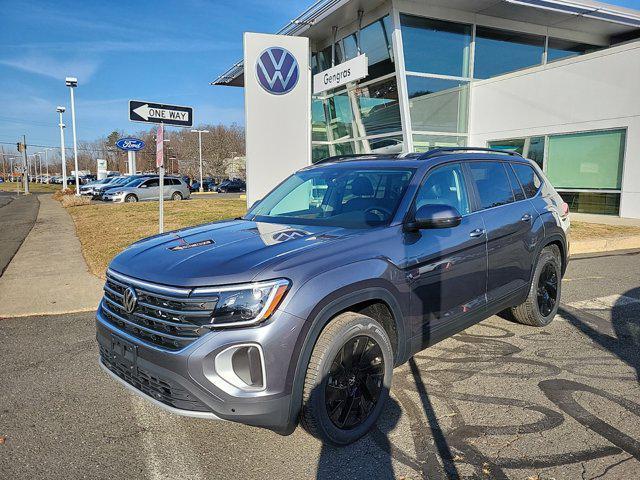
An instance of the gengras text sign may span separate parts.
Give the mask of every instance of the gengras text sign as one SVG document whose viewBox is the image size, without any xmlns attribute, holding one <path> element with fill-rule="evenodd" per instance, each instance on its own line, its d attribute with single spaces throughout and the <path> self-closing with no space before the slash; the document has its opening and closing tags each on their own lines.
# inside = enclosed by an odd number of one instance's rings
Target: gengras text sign
<svg viewBox="0 0 640 480">
<path fill-rule="evenodd" d="M 314 75 L 313 80 L 313 94 L 318 94 L 328 90 L 336 88 L 355 81 L 359 80 L 368 76 L 368 60 L 365 54 L 361 55 L 323 71 Z"/>
</svg>

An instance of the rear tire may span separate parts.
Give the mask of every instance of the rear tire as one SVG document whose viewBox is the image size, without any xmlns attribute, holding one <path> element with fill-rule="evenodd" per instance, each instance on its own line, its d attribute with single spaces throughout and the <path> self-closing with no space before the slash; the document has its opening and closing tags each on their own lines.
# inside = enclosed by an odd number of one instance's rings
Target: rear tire
<svg viewBox="0 0 640 480">
<path fill-rule="evenodd" d="M 512 316 L 520 323 L 531 326 L 542 327 L 548 325 L 556 315 L 561 297 L 561 265 L 560 252 L 557 246 L 549 245 L 540 252 L 536 265 L 527 299 L 521 305 L 511 308 Z"/>
<path fill-rule="evenodd" d="M 171 197 L 171 199 L 175 201 L 180 200 L 184 199 L 183 198 L 182 194 L 179 192 L 174 192 Z"/>
<path fill-rule="evenodd" d="M 303 402 L 301 414 L 301 426 L 311 434 L 324 442 L 335 445 L 347 445 L 359 439 L 373 427 L 384 407 L 391 385 L 393 366 L 393 351 L 387 334 L 382 326 L 371 318 L 358 313 L 348 312 L 337 316 L 325 327 L 317 341 L 308 364 L 303 392 Z"/>
<path fill-rule="evenodd" d="M 125 202 L 138 202 L 138 199 L 136 195 L 134 194 L 130 194 L 125 197 Z"/>
</svg>

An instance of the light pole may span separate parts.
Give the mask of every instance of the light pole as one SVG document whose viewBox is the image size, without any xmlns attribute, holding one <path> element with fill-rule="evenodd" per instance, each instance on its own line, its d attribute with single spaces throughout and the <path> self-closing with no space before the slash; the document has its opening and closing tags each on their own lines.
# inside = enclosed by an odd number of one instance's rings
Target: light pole
<svg viewBox="0 0 640 480">
<path fill-rule="evenodd" d="M 70 89 L 71 108 L 72 118 L 73 145 L 74 151 L 74 159 L 76 191 L 76 196 L 80 196 L 79 172 L 77 150 L 76 124 L 75 117 L 74 92 L 74 88 L 78 87 L 78 82 L 77 78 L 73 77 L 66 77 L 65 83 Z"/>
<path fill-rule="evenodd" d="M 50 150 L 54 150 L 51 148 L 46 148 L 44 149 L 45 157 L 46 176 L 47 182 L 45 183 L 49 183 L 49 179 L 50 179 L 49 175 L 49 171 L 48 164 L 49 164 L 48 159 L 48 151 Z"/>
<path fill-rule="evenodd" d="M 203 183 L 203 175 L 202 152 L 202 133 L 209 133 L 209 130 L 204 130 L 192 129 L 191 132 L 194 133 L 198 133 L 199 141 L 199 173 L 200 179 L 199 192 L 204 192 Z"/>
<path fill-rule="evenodd" d="M 44 152 L 36 152 L 37 158 L 38 158 L 38 162 L 36 164 L 36 168 L 39 164 L 39 179 L 38 183 L 43 183 L 42 172 L 42 153 Z"/>
<path fill-rule="evenodd" d="M 63 180 L 63 190 L 67 190 L 67 178 L 66 167 L 65 150 L 64 131 L 65 125 L 63 122 L 63 114 L 66 109 L 62 106 L 58 106 L 56 110 L 59 115 L 59 121 L 61 149 L 62 174 Z"/>
</svg>

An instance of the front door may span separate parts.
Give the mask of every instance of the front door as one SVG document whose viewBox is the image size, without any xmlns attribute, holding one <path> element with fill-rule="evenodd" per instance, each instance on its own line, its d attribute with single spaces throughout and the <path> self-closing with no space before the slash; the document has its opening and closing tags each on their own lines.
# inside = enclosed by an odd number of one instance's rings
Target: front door
<svg viewBox="0 0 640 480">
<path fill-rule="evenodd" d="M 403 235 L 407 261 L 406 273 L 411 289 L 412 317 L 422 318 L 421 331 L 412 333 L 423 336 L 420 344 L 424 346 L 441 337 L 441 332 L 453 328 L 461 317 L 471 316 L 485 306 L 487 260 L 485 228 L 481 214 L 471 212 L 470 199 L 461 164 L 454 163 L 438 167 L 428 173 L 416 197 L 413 211 L 425 204 L 441 204 L 455 207 L 463 217 L 461 223 L 456 227 L 436 229 L 424 229 L 417 232 L 407 232 Z"/>
<path fill-rule="evenodd" d="M 140 186 L 139 191 L 139 200 L 150 200 L 159 199 L 159 178 L 153 178 L 148 180 L 147 180 Z"/>
</svg>

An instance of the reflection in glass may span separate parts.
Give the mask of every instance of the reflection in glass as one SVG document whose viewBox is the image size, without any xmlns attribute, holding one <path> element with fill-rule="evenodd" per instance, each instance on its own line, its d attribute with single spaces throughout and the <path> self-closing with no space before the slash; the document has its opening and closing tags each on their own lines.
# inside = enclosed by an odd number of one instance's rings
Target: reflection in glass
<svg viewBox="0 0 640 480">
<path fill-rule="evenodd" d="M 512 152 L 516 152 L 524 156 L 525 138 L 519 138 L 517 139 L 503 140 L 497 141 L 493 141 L 488 143 L 489 147 L 495 149 L 508 151 Z"/>
<path fill-rule="evenodd" d="M 312 163 L 315 163 L 330 156 L 329 147 L 328 145 L 320 144 L 312 144 Z"/>
<path fill-rule="evenodd" d="M 469 75 L 469 53 L 471 41 L 471 26 L 468 25 L 401 14 L 402 35 L 406 70 L 409 71 L 466 77 Z"/>
<path fill-rule="evenodd" d="M 478 26 L 476 30 L 474 78 L 487 78 L 524 68 L 541 64 L 544 50 L 545 37 L 541 36 L 486 27 Z"/>
<path fill-rule="evenodd" d="M 407 76 L 407 82 L 411 120 L 413 130 L 444 132 L 467 132 L 468 94 L 469 90 L 467 82 L 434 78 Z"/>
<path fill-rule="evenodd" d="M 596 46 L 573 41 L 553 38 L 549 38 L 547 53 L 547 62 L 552 62 L 552 61 L 593 52 L 603 47 Z"/>
<path fill-rule="evenodd" d="M 323 100 L 313 97 L 311 106 L 312 114 L 312 141 L 327 141 L 327 125 L 326 114 Z"/>
<path fill-rule="evenodd" d="M 357 99 L 358 113 L 356 121 L 362 130 L 360 136 L 366 136 L 402 130 L 399 107 L 397 84 L 395 78 L 392 78 L 362 87 L 356 88 L 353 92 Z"/>
<path fill-rule="evenodd" d="M 414 152 L 421 153 L 435 148 L 444 147 L 466 146 L 466 137 L 458 136 L 434 135 L 429 135 L 413 134 Z"/>
<path fill-rule="evenodd" d="M 529 144 L 527 153 L 525 156 L 530 159 L 536 162 L 540 168 L 543 168 L 545 141 L 545 137 L 531 137 L 529 140 Z"/>
<path fill-rule="evenodd" d="M 575 192 L 559 192 L 560 195 L 569 206 L 569 211 L 577 213 L 585 213 L 609 215 L 619 215 L 620 197 L 619 193 L 576 192 Z"/>
</svg>

